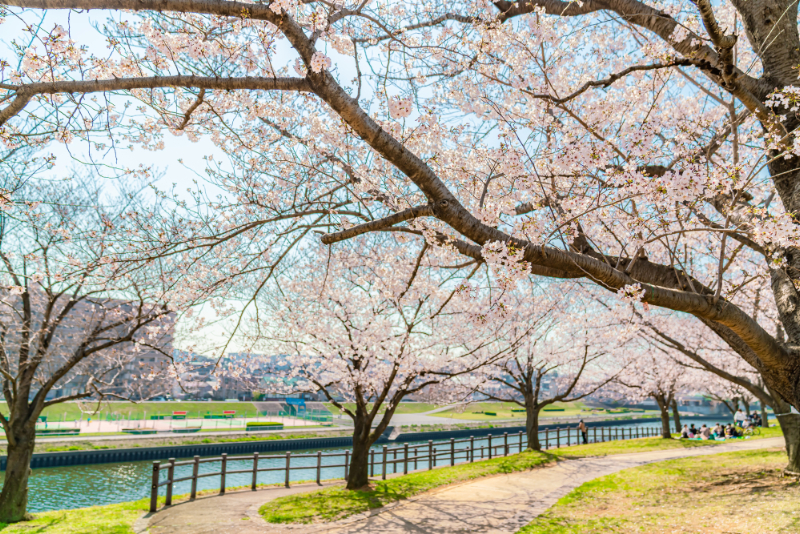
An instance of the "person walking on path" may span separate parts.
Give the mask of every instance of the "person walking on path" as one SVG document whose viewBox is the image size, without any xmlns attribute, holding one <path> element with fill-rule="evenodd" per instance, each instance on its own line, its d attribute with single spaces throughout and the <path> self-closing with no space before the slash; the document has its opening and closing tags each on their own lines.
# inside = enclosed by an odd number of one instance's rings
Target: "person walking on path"
<svg viewBox="0 0 800 534">
<path fill-rule="evenodd" d="M 578 428 L 581 432 L 583 441 L 583 444 L 588 444 L 588 429 L 583 420 L 581 419 L 579 422 Z"/>
</svg>

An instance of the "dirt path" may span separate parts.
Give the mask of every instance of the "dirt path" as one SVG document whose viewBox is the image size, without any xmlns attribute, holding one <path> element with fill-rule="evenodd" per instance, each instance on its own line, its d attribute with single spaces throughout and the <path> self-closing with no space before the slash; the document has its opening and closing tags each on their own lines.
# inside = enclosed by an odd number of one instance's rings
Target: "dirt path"
<svg viewBox="0 0 800 534">
<path fill-rule="evenodd" d="M 783 438 L 771 438 L 724 445 L 568 460 L 545 468 L 484 478 L 432 491 L 375 512 L 352 517 L 345 521 L 324 525 L 298 525 L 284 526 L 267 524 L 257 513 L 259 506 L 268 501 L 287 494 L 313 490 L 315 486 L 263 490 L 255 492 L 232 493 L 221 497 L 215 496 L 177 505 L 140 520 L 136 530 L 142 533 L 148 526 L 150 534 L 306 534 L 315 533 L 338 534 L 443 534 L 470 533 L 512 534 L 543 512 L 571 490 L 590 480 L 628 468 L 671 459 L 745 450 L 783 447 Z"/>
</svg>

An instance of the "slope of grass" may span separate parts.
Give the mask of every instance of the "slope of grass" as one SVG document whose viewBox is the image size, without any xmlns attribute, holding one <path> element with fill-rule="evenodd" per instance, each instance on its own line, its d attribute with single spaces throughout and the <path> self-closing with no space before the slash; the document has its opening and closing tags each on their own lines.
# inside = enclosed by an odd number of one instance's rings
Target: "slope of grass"
<svg viewBox="0 0 800 534">
<path fill-rule="evenodd" d="M 54 405 L 44 409 L 43 415 L 47 416 L 49 422 L 72 421 L 89 418 L 105 420 L 108 416 L 136 419 L 142 419 L 157 414 L 170 414 L 174 411 L 188 411 L 187 417 L 200 418 L 208 413 L 220 413 L 225 410 L 235 410 L 238 417 L 246 415 L 254 418 L 257 414 L 256 406 L 248 402 L 144 402 L 140 403 L 122 402 L 104 402 L 100 404 L 99 409 L 97 403 L 84 403 L 80 404 L 72 402 Z M 0 405 L 0 413 L 8 413 L 6 405 L 3 401 Z"/>
<path fill-rule="evenodd" d="M 514 403 L 506 402 L 482 402 L 469 404 L 465 407 L 457 407 L 431 415 L 435 416 L 472 421 L 483 421 L 503 419 L 516 419 L 525 420 L 525 411 L 515 412 L 511 410 L 522 410 L 520 406 Z M 592 414 L 591 410 L 581 401 L 563 403 L 557 403 L 549 407 L 553 410 L 539 412 L 541 418 L 554 417 L 560 417 Z M 497 415 L 487 415 L 487 412 L 493 413 Z"/>
<path fill-rule="evenodd" d="M 441 407 L 438 405 L 429 403 L 415 402 L 404 402 L 399 405 L 395 411 L 396 414 L 413 414 L 426 412 Z M 325 405 L 331 413 L 338 414 L 339 410 L 330 403 L 325 403 Z M 351 410 L 355 410 L 355 403 L 344 403 L 345 407 Z M 386 408 L 382 406 L 379 410 L 379 413 L 384 413 Z"/>
<path fill-rule="evenodd" d="M 269 523 L 305 523 L 333 521 L 399 501 L 440 486 L 493 474 L 525 470 L 544 465 L 552 461 L 559 459 L 654 451 L 658 450 L 712 446 L 723 443 L 711 441 L 670 440 L 654 437 L 567 447 L 551 450 L 541 453 L 530 451 L 508 457 L 414 473 L 384 481 L 373 481 L 373 487 L 363 491 L 348 491 L 338 486 L 301 494 L 278 498 L 262 506 L 260 513 Z M 765 430 L 762 437 L 780 436 L 780 428 Z"/>
<path fill-rule="evenodd" d="M 800 532 L 800 518 L 796 504 L 800 496 L 800 485 L 795 479 L 782 477 L 781 470 L 787 462 L 783 450 L 758 450 L 680 459 L 629 469 L 585 483 L 561 499 L 551 509 L 518 532 L 522 534 L 669 533 L 677 532 L 732 533 Z"/>
<path fill-rule="evenodd" d="M 138 501 L 102 506 L 60 511 L 54 511 L 35 514 L 34 520 L 7 525 L 0 522 L 0 533 L 7 534 L 133 534 L 133 525 L 140 516 L 149 509 L 149 499 L 143 499 Z"/>
</svg>

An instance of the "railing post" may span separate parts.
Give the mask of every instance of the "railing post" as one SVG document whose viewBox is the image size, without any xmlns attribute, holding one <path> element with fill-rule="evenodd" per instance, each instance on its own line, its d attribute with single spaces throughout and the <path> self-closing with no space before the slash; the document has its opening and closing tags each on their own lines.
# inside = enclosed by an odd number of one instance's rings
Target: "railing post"
<svg viewBox="0 0 800 534">
<path fill-rule="evenodd" d="M 560 427 L 557 427 L 556 430 L 556 447 L 557 449 L 560 448 Z"/>
<path fill-rule="evenodd" d="M 488 436 L 488 459 L 492 459 L 493 455 L 492 446 L 492 436 L 490 433 Z"/>
<path fill-rule="evenodd" d="M 192 477 L 190 499 L 192 500 L 196 499 L 197 489 L 197 485 L 199 470 L 199 464 L 200 456 L 194 456 L 194 460 Z"/>
<path fill-rule="evenodd" d="M 370 476 L 374 478 L 374 474 L 375 458 L 374 460 L 375 453 L 374 449 L 370 449 Z M 347 469 L 346 467 L 345 470 Z"/>
<path fill-rule="evenodd" d="M 429 466 L 429 470 L 433 469 L 433 462 L 434 464 L 433 457 L 433 453 L 432 440 L 428 440 L 428 452 Z"/>
<path fill-rule="evenodd" d="M 318 451 L 317 456 L 316 477 L 316 481 L 317 485 L 321 485 L 321 465 L 322 455 L 321 451 Z"/>
<path fill-rule="evenodd" d="M 259 454 L 258 452 L 254 452 L 252 477 L 251 488 L 252 491 L 255 491 L 257 486 L 258 462 Z"/>
<path fill-rule="evenodd" d="M 285 462 L 286 462 L 285 469 L 285 487 L 288 488 L 290 487 L 290 470 L 291 452 L 287 451 L 286 453 Z"/>
<path fill-rule="evenodd" d="M 508 457 L 510 450 L 509 452 L 508 437 L 508 433 L 504 431 L 504 456 Z"/>
<path fill-rule="evenodd" d="M 432 461 L 434 465 L 435 468 L 436 459 L 437 455 L 437 450 L 434 446 L 433 451 Z"/>
<path fill-rule="evenodd" d="M 172 496 L 173 488 L 174 470 L 175 458 L 171 458 L 168 460 L 169 464 L 167 469 L 168 473 L 167 477 L 168 481 L 166 491 L 165 506 L 169 506 L 172 505 Z"/>
<path fill-rule="evenodd" d="M 382 471 L 382 479 L 386 481 L 387 469 L 387 464 L 388 450 L 387 452 L 388 447 L 385 445 L 383 446 Z"/>
<path fill-rule="evenodd" d="M 418 468 L 418 457 L 419 453 L 418 450 L 418 446 L 413 447 L 414 463 L 414 470 L 415 472 Z"/>
<path fill-rule="evenodd" d="M 519 434 L 519 452 L 521 453 L 523 450 L 523 445 L 522 447 L 523 439 L 523 431 L 520 431 Z"/>
<path fill-rule="evenodd" d="M 593 432 L 593 443 L 597 443 L 597 431 L 596 433 L 597 427 L 594 427 L 592 428 Z"/>
<path fill-rule="evenodd" d="M 454 467 L 455 461 L 455 449 L 454 438 L 450 438 L 450 465 Z"/>
<path fill-rule="evenodd" d="M 347 480 L 349 479 L 349 472 L 350 454 L 350 450 L 345 450 L 344 473 L 344 479 Z M 373 471 L 372 475 L 374 476 L 374 450 L 371 450 L 371 454 L 373 463 Z"/>
<path fill-rule="evenodd" d="M 220 486 L 220 494 L 225 494 L 226 484 L 227 457 L 227 453 L 222 453 L 221 473 Z"/>
<path fill-rule="evenodd" d="M 408 445 L 406 442 L 404 445 L 404 468 L 403 473 L 404 475 L 408 474 L 408 457 L 409 459 L 408 450 Z"/>
<path fill-rule="evenodd" d="M 474 436 L 470 436 L 470 463 L 474 462 Z"/>
<path fill-rule="evenodd" d="M 153 470 L 151 490 L 150 513 L 155 513 L 157 508 L 158 492 L 158 488 L 160 473 L 160 462 L 157 461 L 153 463 Z"/>
<path fill-rule="evenodd" d="M 392 470 L 392 474 L 398 473 L 397 472 L 397 451 L 396 448 L 393 452 Z"/>
<path fill-rule="evenodd" d="M 550 438 L 549 437 L 549 429 L 546 429 L 545 432 L 545 449 L 549 449 L 549 442 Z"/>
</svg>

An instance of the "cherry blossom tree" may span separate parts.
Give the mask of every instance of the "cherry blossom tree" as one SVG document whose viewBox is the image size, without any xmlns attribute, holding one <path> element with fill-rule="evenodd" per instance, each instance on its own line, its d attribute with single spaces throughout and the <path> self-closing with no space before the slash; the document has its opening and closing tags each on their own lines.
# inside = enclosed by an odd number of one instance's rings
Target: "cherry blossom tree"
<svg viewBox="0 0 800 534">
<path fill-rule="evenodd" d="M 614 380 L 616 393 L 634 401 L 649 398 L 654 399 L 659 407 L 662 427 L 662 438 L 671 439 L 670 418 L 670 410 L 679 394 L 698 391 L 708 379 L 707 373 L 682 365 L 680 354 L 672 352 L 664 356 L 661 350 L 654 347 L 643 338 L 633 334 L 626 344 L 624 353 L 617 353 L 618 362 L 623 368 Z"/>
<path fill-rule="evenodd" d="M 416 250 L 390 236 L 379 239 L 367 237 L 333 250 L 321 245 L 306 252 L 306 256 L 276 279 L 275 287 L 259 300 L 261 319 L 252 319 L 249 333 L 254 352 L 283 355 L 267 372 L 281 381 L 271 387 L 283 386 L 285 392 L 305 391 L 322 393 L 332 404 L 353 420 L 353 452 L 350 461 L 347 489 L 358 489 L 368 484 L 369 449 L 386 430 L 400 402 L 407 396 L 425 390 L 442 403 L 458 400 L 461 388 L 455 381 L 502 356 L 514 347 L 528 327 L 514 318 L 490 320 L 474 315 L 475 301 L 482 298 L 468 283 L 480 275 L 481 264 L 462 267 L 450 263 L 458 255 L 424 244 Z"/>
<path fill-rule="evenodd" d="M 130 398 L 130 394 L 141 394 L 143 384 L 158 385 L 157 378 L 170 370 L 139 362 L 138 355 L 144 352 L 160 354 L 168 361 L 174 316 L 169 295 L 174 283 L 166 263 L 143 270 L 113 261 L 116 248 L 123 247 L 117 227 L 124 226 L 118 206 L 105 205 L 98 187 L 77 178 L 60 182 L 33 181 L 16 191 L 17 197 L 29 199 L 10 202 L 3 206 L 4 223 L 0 253 L 0 372 L 7 411 L 0 418 L 8 443 L 6 471 L 0 499 L 0 522 L 15 522 L 26 517 L 31 456 L 35 445 L 37 419 L 47 407 L 74 399 Z"/>
<path fill-rule="evenodd" d="M 587 305 L 591 300 L 580 294 L 579 288 L 560 284 L 558 290 L 549 295 L 531 291 L 526 294 L 518 294 L 510 309 L 517 313 L 525 310 L 526 317 L 518 321 L 530 331 L 501 358 L 473 372 L 469 381 L 479 397 L 505 402 L 512 402 L 524 408 L 526 413 L 526 431 L 529 450 L 542 450 L 539 438 L 539 418 L 542 409 L 557 402 L 573 402 L 595 393 L 612 379 L 618 370 L 612 366 L 603 365 L 603 357 L 609 349 L 613 350 L 614 340 L 605 340 L 609 330 L 589 317 L 596 319 Z M 576 310 L 587 312 L 583 317 L 576 317 Z"/>
</svg>

